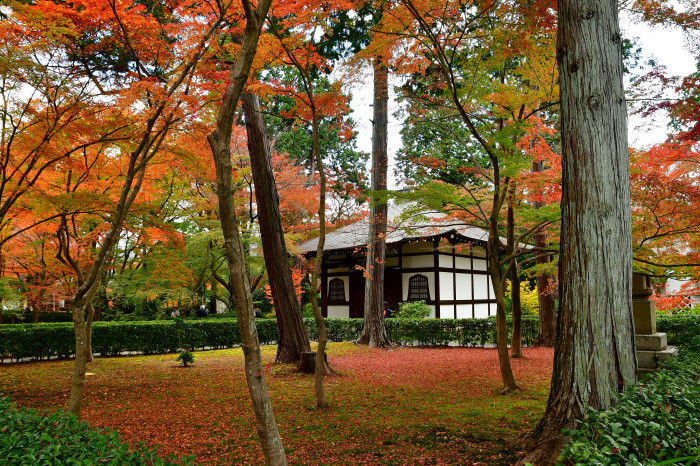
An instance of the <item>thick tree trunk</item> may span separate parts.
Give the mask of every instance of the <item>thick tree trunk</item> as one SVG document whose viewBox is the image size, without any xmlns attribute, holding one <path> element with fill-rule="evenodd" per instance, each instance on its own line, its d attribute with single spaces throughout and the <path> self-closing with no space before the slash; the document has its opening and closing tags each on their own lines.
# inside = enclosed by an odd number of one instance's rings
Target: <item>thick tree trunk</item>
<svg viewBox="0 0 700 466">
<path fill-rule="evenodd" d="M 269 146 L 258 97 L 249 93 L 242 96 L 249 150 L 262 243 L 266 267 L 275 308 L 279 333 L 279 339 L 276 360 L 283 363 L 292 363 L 300 361 L 301 353 L 310 351 L 310 343 L 303 321 L 299 302 L 297 298 L 291 273 L 279 209 L 279 198 L 270 159 Z"/>
<path fill-rule="evenodd" d="M 523 460 L 538 464 L 553 463 L 562 444 L 561 428 L 573 426 L 585 413 L 588 407 L 607 409 L 615 403 L 614 395 L 635 381 L 637 372 L 632 311 L 632 246 L 630 188 L 621 38 L 618 20 L 617 1 L 560 0 L 559 5 L 559 29 L 557 47 L 560 81 L 563 163 L 562 221 L 560 267 L 559 271 L 561 292 L 551 390 L 546 411 L 533 435 L 534 445 L 532 452 Z"/>
<path fill-rule="evenodd" d="M 514 260 L 514 265 L 511 271 L 511 287 L 512 309 L 512 327 L 513 325 L 511 344 L 511 356 L 514 358 L 523 358 L 522 345 L 522 318 L 521 299 L 520 286 L 519 267 L 515 258 Z"/>
<path fill-rule="evenodd" d="M 555 303 L 551 288 L 552 277 L 546 273 L 542 273 L 537 276 L 536 280 L 538 297 L 538 334 L 534 343 L 535 346 L 540 346 L 553 347 L 555 340 L 555 325 L 556 327 Z M 534 235 L 535 248 L 547 248 L 546 236 L 544 232 L 540 231 Z M 550 255 L 543 251 L 538 251 L 536 254 L 536 264 L 541 265 L 551 262 Z M 544 161 L 532 163 L 532 172 L 539 172 L 544 170 Z M 535 209 L 543 207 L 544 203 L 536 202 L 532 204 Z"/>
<path fill-rule="evenodd" d="M 387 218 L 388 207 L 385 199 L 380 202 L 376 193 L 387 190 L 388 155 L 387 147 L 388 109 L 388 68 L 383 64 L 381 59 L 377 57 L 374 67 L 374 93 L 373 116 L 372 155 L 372 204 L 370 212 L 370 234 L 367 252 L 366 266 L 367 274 L 371 277 L 365 287 L 364 325 L 358 341 L 359 344 L 365 344 L 371 347 L 385 347 L 391 344 L 386 331 L 384 320 L 384 279 L 386 244 Z"/>
<path fill-rule="evenodd" d="M 277 426 L 265 380 L 258 337 L 253 315 L 253 306 L 248 277 L 233 199 L 232 167 L 230 150 L 231 136 L 238 100 L 249 73 L 256 50 L 261 29 L 272 0 L 261 0 L 254 10 L 248 2 L 244 2 L 246 17 L 246 24 L 242 46 L 235 64 L 230 71 L 229 80 L 218 115 L 216 129 L 208 137 L 216 167 L 217 181 L 220 215 L 230 276 L 229 280 L 237 315 L 245 363 L 245 375 L 255 414 L 257 432 L 261 442 L 266 464 L 279 465 L 286 465 L 286 457 Z"/>
</svg>

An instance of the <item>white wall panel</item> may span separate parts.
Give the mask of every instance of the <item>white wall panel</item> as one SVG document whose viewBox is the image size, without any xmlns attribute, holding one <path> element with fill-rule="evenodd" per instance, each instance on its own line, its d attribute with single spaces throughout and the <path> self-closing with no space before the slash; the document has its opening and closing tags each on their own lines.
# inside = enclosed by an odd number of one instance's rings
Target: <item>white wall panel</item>
<svg viewBox="0 0 700 466">
<path fill-rule="evenodd" d="M 450 300 L 454 299 L 453 274 L 449 272 L 440 272 L 439 278 L 440 284 L 440 301 Z"/>
<path fill-rule="evenodd" d="M 457 285 L 456 288 L 457 293 L 456 300 L 472 300 L 471 288 L 472 290 L 471 281 L 471 274 L 457 273 L 456 276 Z"/>
<path fill-rule="evenodd" d="M 449 256 L 441 254 L 439 256 L 439 266 L 441 267 L 452 268 L 453 266 L 453 260 L 452 256 Z"/>
<path fill-rule="evenodd" d="M 457 317 L 458 319 L 465 318 L 472 318 L 472 306 L 474 305 L 468 304 L 460 304 L 462 305 L 457 305 Z"/>
<path fill-rule="evenodd" d="M 484 318 L 489 317 L 489 304 L 475 304 L 474 315 L 475 318 Z"/>
<path fill-rule="evenodd" d="M 456 268 L 461 269 L 466 269 L 470 270 L 471 268 L 471 261 L 469 257 L 456 257 Z"/>
<path fill-rule="evenodd" d="M 328 305 L 328 318 L 349 318 L 349 306 L 345 305 Z"/>
<path fill-rule="evenodd" d="M 473 260 L 474 270 L 479 270 L 486 271 L 487 269 L 487 262 L 485 259 L 475 258 Z"/>
<path fill-rule="evenodd" d="M 474 299 L 478 300 L 487 299 L 489 297 L 487 289 L 489 285 L 488 275 L 474 275 Z"/>
</svg>

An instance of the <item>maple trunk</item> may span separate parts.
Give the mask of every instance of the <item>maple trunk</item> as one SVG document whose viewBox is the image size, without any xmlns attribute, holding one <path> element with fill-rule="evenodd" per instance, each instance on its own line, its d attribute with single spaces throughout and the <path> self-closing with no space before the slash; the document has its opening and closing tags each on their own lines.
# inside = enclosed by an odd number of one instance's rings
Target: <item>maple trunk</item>
<svg viewBox="0 0 700 466">
<path fill-rule="evenodd" d="M 521 299 L 520 286 L 519 267 L 515 258 L 514 261 L 514 265 L 511 271 L 511 287 L 512 309 L 512 325 L 511 356 L 514 358 L 523 358 L 522 345 L 522 316 Z"/>
<path fill-rule="evenodd" d="M 288 256 L 279 208 L 279 199 L 270 158 L 269 145 L 257 95 L 246 92 L 241 99 L 244 110 L 249 151 L 264 258 L 276 314 L 279 336 L 276 361 L 284 363 L 299 362 L 302 352 L 310 352 L 309 339 L 305 328 L 288 261 Z"/>
<path fill-rule="evenodd" d="M 540 273 L 536 279 L 538 299 L 538 333 L 533 346 L 540 346 L 553 347 L 555 340 L 555 302 L 550 286 L 552 279 L 547 273 Z M 547 247 L 546 234 L 539 230 L 534 236 L 535 247 L 539 249 L 543 249 Z M 538 249 L 535 260 L 536 264 L 541 265 L 551 262 L 550 255 L 543 251 Z M 544 171 L 544 161 L 532 163 L 532 173 Z M 544 204 L 536 201 L 532 204 L 535 209 L 542 208 Z"/>
<path fill-rule="evenodd" d="M 387 148 L 388 124 L 388 68 L 377 57 L 374 67 L 373 133 L 372 138 L 372 203 L 370 213 L 369 241 L 367 248 L 366 271 L 370 278 L 366 278 L 365 284 L 364 325 L 358 341 L 359 344 L 366 344 L 372 347 L 385 347 L 391 344 L 386 331 L 384 319 L 384 280 L 387 222 L 387 201 L 380 199 L 377 193 L 387 189 L 388 154 Z"/>
<path fill-rule="evenodd" d="M 316 254 L 316 259 L 311 277 L 311 301 L 314 317 L 317 324 L 319 335 L 318 345 L 315 357 L 314 378 L 314 389 L 318 408 L 328 407 L 323 384 L 323 377 L 327 367 L 325 350 L 327 342 L 326 326 L 318 302 L 319 279 L 325 242 L 326 228 L 325 222 L 326 194 L 326 177 L 320 152 L 320 147 L 318 123 L 318 118 L 313 98 L 313 93 L 309 90 L 309 96 L 312 107 L 312 138 L 314 157 L 319 171 L 320 185 L 319 208 L 319 237 Z"/>
<path fill-rule="evenodd" d="M 242 45 L 235 63 L 229 73 L 229 81 L 219 111 L 216 128 L 207 138 L 212 151 L 216 169 L 220 216 L 229 271 L 229 283 L 237 316 L 245 364 L 245 375 L 256 418 L 256 427 L 267 465 L 286 465 L 286 457 L 270 400 L 263 370 L 259 341 L 253 315 L 253 305 L 245 259 L 235 211 L 230 148 L 232 128 L 234 122 L 238 99 L 247 80 L 252 62 L 255 55 L 262 25 L 272 0 L 261 0 L 254 10 L 248 1 L 244 0 L 243 4 L 246 18 L 246 24 Z"/>
<path fill-rule="evenodd" d="M 525 460 L 539 465 L 554 462 L 562 444 L 561 428 L 572 427 L 583 416 L 588 408 L 609 409 L 615 402 L 614 394 L 635 382 L 637 369 L 632 311 L 632 247 L 630 187 L 621 36 L 619 26 L 617 1 L 607 0 L 592 3 L 585 0 L 560 0 L 557 51 L 560 78 L 563 187 L 561 206 L 562 218 L 559 278 L 561 290 L 552 381 L 546 412 L 533 434 L 534 446 Z"/>
<path fill-rule="evenodd" d="M 78 416 L 80 415 L 82 401 L 84 393 L 85 376 L 87 364 L 88 344 L 87 333 L 85 323 L 85 317 L 87 310 L 87 303 L 83 300 L 71 303 L 76 348 L 74 365 L 71 380 L 71 388 L 68 403 L 68 411 Z"/>
<path fill-rule="evenodd" d="M 93 362 L 94 359 L 91 345 L 92 339 L 92 325 L 94 320 L 95 314 L 95 310 L 93 305 L 91 301 L 88 304 L 88 310 L 87 317 L 85 325 L 86 337 L 86 362 Z"/>
<path fill-rule="evenodd" d="M 503 384 L 503 392 L 507 393 L 518 388 L 513 375 L 508 351 L 507 334 L 507 326 L 504 295 L 505 296 L 501 278 L 501 272 L 499 260 L 499 241 L 498 232 L 496 228 L 496 232 L 490 231 L 489 238 L 487 244 L 489 270 L 493 285 L 494 293 L 497 301 L 496 324 L 496 339 L 499 361 Z"/>
</svg>

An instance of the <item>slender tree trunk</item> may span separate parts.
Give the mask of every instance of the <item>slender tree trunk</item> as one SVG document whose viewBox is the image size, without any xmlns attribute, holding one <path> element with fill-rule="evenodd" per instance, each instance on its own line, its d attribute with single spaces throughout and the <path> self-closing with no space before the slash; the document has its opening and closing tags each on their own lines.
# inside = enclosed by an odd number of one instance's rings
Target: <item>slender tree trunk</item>
<svg viewBox="0 0 700 466">
<path fill-rule="evenodd" d="M 534 345 L 541 346 L 553 347 L 555 340 L 555 325 L 556 327 L 555 303 L 551 288 L 552 277 L 545 273 L 541 273 L 537 277 L 538 309 L 538 333 Z M 535 248 L 547 248 L 546 236 L 544 232 L 540 231 L 534 235 Z M 536 254 L 536 265 L 542 265 L 551 262 L 550 256 L 545 251 L 538 251 Z M 533 162 L 532 168 L 532 172 L 539 172 L 544 170 L 544 161 Z M 532 206 L 536 209 L 543 207 L 543 203 L 539 202 L 534 202 Z"/>
<path fill-rule="evenodd" d="M 80 415 L 82 399 L 83 399 L 88 349 L 88 340 L 85 322 L 85 316 L 87 312 L 87 305 L 83 302 L 77 302 L 73 301 L 71 305 L 72 310 L 74 331 L 76 343 L 76 350 L 74 366 L 71 381 L 71 389 L 68 402 L 68 411 L 78 416 Z"/>
<path fill-rule="evenodd" d="M 95 314 L 95 310 L 91 300 L 88 304 L 88 308 L 87 317 L 85 325 L 86 339 L 86 362 L 93 362 L 94 360 L 91 343 L 92 341 L 92 325 L 94 320 Z"/>
<path fill-rule="evenodd" d="M 325 242 L 326 228 L 325 222 L 326 196 L 326 178 L 320 151 L 318 124 L 318 118 L 313 100 L 313 94 L 311 93 L 310 98 L 312 105 L 312 137 L 314 154 L 320 177 L 319 216 L 319 240 L 317 246 L 316 259 L 311 276 L 311 299 L 312 309 L 319 333 L 319 340 L 315 357 L 314 388 L 318 408 L 324 408 L 328 406 L 323 385 L 323 378 L 326 371 L 325 354 L 327 339 L 325 321 L 320 310 L 318 300 L 319 278 Z"/>
<path fill-rule="evenodd" d="M 387 213 L 388 209 L 386 200 L 379 200 L 378 192 L 387 190 L 388 155 L 387 147 L 388 109 L 388 68 L 382 63 L 382 59 L 378 57 L 374 65 L 374 93 L 373 116 L 372 155 L 372 202 L 370 217 L 369 241 L 367 251 L 366 273 L 371 277 L 365 287 L 364 325 L 358 341 L 359 344 L 366 344 L 372 347 L 385 347 L 391 344 L 386 331 L 384 320 L 384 280 L 387 222 Z"/>
<path fill-rule="evenodd" d="M 513 375 L 508 352 L 507 339 L 507 326 L 503 286 L 501 276 L 501 270 L 499 262 L 499 243 L 497 229 L 495 234 L 491 230 L 487 245 L 489 269 L 497 302 L 496 325 L 497 323 L 496 336 L 496 340 L 500 367 L 503 383 L 503 393 L 508 393 L 518 388 Z"/>
<path fill-rule="evenodd" d="M 208 137 L 216 168 L 220 216 L 229 268 L 229 281 L 237 316 L 245 362 L 245 375 L 255 414 L 257 432 L 261 442 L 266 464 L 277 465 L 286 465 L 286 457 L 275 419 L 265 380 L 258 337 L 253 315 L 253 304 L 233 199 L 232 167 L 230 150 L 231 136 L 238 100 L 247 79 L 256 50 L 261 29 L 272 0 L 261 0 L 254 10 L 248 1 L 244 0 L 246 23 L 242 44 L 236 62 L 229 72 L 229 83 L 226 89 L 218 115 L 216 129 Z"/>
<path fill-rule="evenodd" d="M 511 344 L 511 356 L 514 358 L 523 358 L 522 345 L 522 318 L 521 299 L 520 286 L 519 267 L 516 259 L 514 259 L 514 265 L 511 271 L 511 287 L 512 309 L 512 327 L 513 325 Z"/>
<path fill-rule="evenodd" d="M 559 271 L 561 291 L 552 382 L 547 409 L 534 434 L 532 451 L 523 461 L 539 464 L 553 463 L 563 442 L 561 428 L 574 426 L 584 415 L 588 407 L 607 409 L 615 403 L 614 392 L 620 392 L 635 381 L 637 372 L 632 311 L 632 247 L 630 187 L 621 37 L 618 19 L 617 1 L 560 0 L 557 51 L 560 79 L 563 167 L 561 250 Z"/>
<path fill-rule="evenodd" d="M 275 308 L 279 334 L 278 348 L 276 360 L 285 363 L 294 363 L 300 360 L 302 352 L 310 352 L 310 343 L 303 321 L 299 302 L 297 298 L 289 262 L 279 208 L 279 199 L 271 163 L 268 142 L 258 97 L 254 94 L 246 93 L 241 98 L 244 107 L 249 150 L 261 236 L 266 267 Z"/>
</svg>

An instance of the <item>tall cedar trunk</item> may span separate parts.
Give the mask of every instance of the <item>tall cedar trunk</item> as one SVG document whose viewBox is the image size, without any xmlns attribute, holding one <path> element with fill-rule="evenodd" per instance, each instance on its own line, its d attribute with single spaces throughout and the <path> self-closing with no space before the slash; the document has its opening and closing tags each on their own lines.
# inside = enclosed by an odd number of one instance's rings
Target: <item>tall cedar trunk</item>
<svg viewBox="0 0 700 466">
<path fill-rule="evenodd" d="M 547 273 L 541 273 L 537 277 L 538 309 L 538 333 L 534 345 L 541 346 L 553 347 L 555 340 L 555 305 L 554 298 L 550 286 L 552 279 Z M 546 236 L 544 232 L 540 231 L 534 235 L 535 248 L 547 248 Z M 536 254 L 536 264 L 541 265 L 551 262 L 550 255 L 543 251 L 538 251 Z M 544 170 L 544 161 L 532 163 L 532 172 L 539 172 Z M 540 202 L 534 202 L 532 206 L 536 209 L 542 208 L 544 204 Z"/>
<path fill-rule="evenodd" d="M 520 286 L 519 267 L 517 263 L 517 259 L 513 259 L 514 263 L 511 272 L 511 287 L 512 309 L 512 327 L 513 325 L 511 344 L 511 356 L 514 358 L 523 358 L 522 345 L 522 318 L 521 299 Z"/>
<path fill-rule="evenodd" d="M 510 362 L 507 344 L 507 327 L 504 296 L 503 282 L 501 279 L 501 273 L 499 259 L 499 242 L 498 231 L 496 227 L 496 232 L 490 231 L 489 238 L 487 243 L 488 261 L 489 270 L 493 285 L 494 293 L 497 300 L 496 327 L 496 339 L 499 361 L 503 384 L 503 392 L 507 393 L 518 388 L 515 381 Z M 492 220 L 492 227 L 496 224 Z"/>
<path fill-rule="evenodd" d="M 536 446 L 525 460 L 539 465 L 554 462 L 562 443 L 561 428 L 573 426 L 585 413 L 588 406 L 605 410 L 615 403 L 614 392 L 619 392 L 636 380 L 637 369 L 632 311 L 632 246 L 630 188 L 621 38 L 619 27 L 617 1 L 607 0 L 592 3 L 586 0 L 560 0 L 559 5 L 559 27 L 557 45 L 560 81 L 563 163 L 563 175 L 561 249 L 559 274 L 561 290 L 551 391 L 546 411 L 533 435 Z"/>
<path fill-rule="evenodd" d="M 261 0 L 255 9 L 247 1 L 243 3 L 246 15 L 246 26 L 240 51 L 235 64 L 230 71 L 228 84 L 219 111 L 216 128 L 208 137 L 215 162 L 221 224 L 223 232 L 230 276 L 229 280 L 237 315 L 242 347 L 244 354 L 246 379 L 256 418 L 256 426 L 267 465 L 286 465 L 286 457 L 277 426 L 265 380 L 258 337 L 253 315 L 253 306 L 248 277 L 233 199 L 232 165 L 230 151 L 231 135 L 239 96 L 247 79 L 256 50 L 261 28 L 272 0 Z"/>
<path fill-rule="evenodd" d="M 388 108 L 388 68 L 383 64 L 381 59 L 377 57 L 374 67 L 373 133 L 372 138 L 372 205 L 370 213 L 369 242 L 368 241 L 366 268 L 370 278 L 368 283 L 366 278 L 365 295 L 364 322 L 362 331 L 358 340 L 358 344 L 366 344 L 372 347 L 385 347 L 391 344 L 386 332 L 384 320 L 384 281 L 387 222 L 387 201 L 378 201 L 377 192 L 387 190 L 388 155 L 387 148 Z"/>
<path fill-rule="evenodd" d="M 279 333 L 279 339 L 276 360 L 283 363 L 299 362 L 302 352 L 310 352 L 310 343 L 303 321 L 299 302 L 297 298 L 290 267 L 287 259 L 288 257 L 279 209 L 279 200 L 270 158 L 269 147 L 263 118 L 260 112 L 259 98 L 255 94 L 245 93 L 241 99 L 244 107 L 249 150 L 262 243 L 266 267 L 275 308 Z"/>
</svg>

